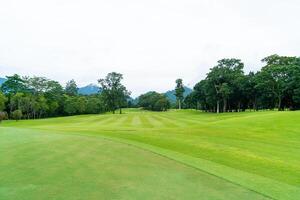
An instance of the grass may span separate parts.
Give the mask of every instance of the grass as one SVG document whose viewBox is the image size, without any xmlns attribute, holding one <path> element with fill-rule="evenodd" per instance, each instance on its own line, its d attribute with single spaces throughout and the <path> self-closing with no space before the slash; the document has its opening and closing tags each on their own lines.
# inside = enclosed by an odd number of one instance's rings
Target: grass
<svg viewBox="0 0 300 200">
<path fill-rule="evenodd" d="M 300 112 L 255 112 L 212 114 L 189 110 L 164 112 L 160 113 L 135 110 L 126 110 L 124 114 L 87 115 L 37 120 L 7 121 L 0 125 L 0 199 L 136 199 L 269 199 L 300 199 Z"/>
</svg>

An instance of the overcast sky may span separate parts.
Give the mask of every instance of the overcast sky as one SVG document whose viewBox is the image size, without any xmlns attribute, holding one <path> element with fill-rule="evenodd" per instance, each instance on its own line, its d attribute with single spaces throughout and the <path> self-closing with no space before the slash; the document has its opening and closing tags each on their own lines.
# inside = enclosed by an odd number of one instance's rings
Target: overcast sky
<svg viewBox="0 0 300 200">
<path fill-rule="evenodd" d="M 260 69 L 262 65 L 260 61 L 263 57 L 275 53 L 283 55 L 300 56 L 300 0 L 146 0 L 25 0 L 0 0 L 0 77 L 13 74 L 45 76 L 59 81 L 64 85 L 67 80 L 75 79 L 79 86 L 97 82 L 96 80 L 112 71 L 116 71 L 124 74 L 124 83 L 134 96 L 149 90 L 155 90 L 161 92 L 172 89 L 176 78 L 183 78 L 185 84 L 191 86 L 204 77 L 210 67 L 214 66 L 219 58 L 232 57 L 240 58 L 245 64 L 245 71 Z"/>
</svg>

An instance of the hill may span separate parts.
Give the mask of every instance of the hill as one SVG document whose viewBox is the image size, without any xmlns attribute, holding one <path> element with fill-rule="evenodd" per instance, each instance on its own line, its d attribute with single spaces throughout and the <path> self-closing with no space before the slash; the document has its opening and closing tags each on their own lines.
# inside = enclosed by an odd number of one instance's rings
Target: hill
<svg viewBox="0 0 300 200">
<path fill-rule="evenodd" d="M 78 89 L 78 93 L 84 95 L 90 95 L 99 93 L 101 90 L 101 88 L 96 85 L 93 84 L 89 84 L 89 85 L 82 87 Z"/>
<path fill-rule="evenodd" d="M 176 103 L 176 101 L 175 90 L 170 90 L 165 93 L 165 94 L 171 103 Z M 192 89 L 185 86 L 184 87 L 185 91 L 184 93 L 184 97 L 185 97 L 191 93 L 192 91 Z"/>
<path fill-rule="evenodd" d="M 0 76 L 0 85 L 1 85 L 7 80 L 5 78 L 1 78 Z"/>
</svg>

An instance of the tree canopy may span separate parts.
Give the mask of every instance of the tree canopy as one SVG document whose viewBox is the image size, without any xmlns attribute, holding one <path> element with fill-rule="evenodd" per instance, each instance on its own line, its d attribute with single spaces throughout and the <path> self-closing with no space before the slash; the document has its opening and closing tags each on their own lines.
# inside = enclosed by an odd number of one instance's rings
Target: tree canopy
<svg viewBox="0 0 300 200">
<path fill-rule="evenodd" d="M 263 66 L 261 71 L 244 73 L 244 64 L 240 59 L 232 58 L 227 58 L 219 60 L 215 66 L 211 68 L 204 79 L 195 84 L 192 92 L 184 98 L 184 87 L 182 78 L 176 80 L 175 92 L 178 108 L 188 108 L 199 109 L 208 112 L 240 112 L 248 109 L 253 110 L 268 109 L 287 110 L 296 110 L 300 109 L 300 58 L 296 57 L 282 56 L 274 54 L 266 57 L 262 59 Z M 136 104 L 146 110 L 159 111 L 165 111 L 170 108 L 170 103 L 166 96 L 154 91 L 148 92 L 139 96 L 137 101 L 130 98 L 130 93 L 122 83 L 123 75 L 115 72 L 110 72 L 105 77 L 98 80 L 100 87 L 99 93 L 91 95 L 84 95 L 78 94 L 78 88 L 76 82 L 73 80 L 68 81 L 65 88 L 59 82 L 43 77 L 34 76 L 32 77 L 22 77 L 17 74 L 6 77 L 6 81 L 1 85 L 0 98 L 0 108 L 1 118 L 31 119 L 69 115 L 86 114 L 93 113 L 93 114 L 110 111 L 114 113 L 118 108 L 121 114 L 123 108 Z"/>
<path fill-rule="evenodd" d="M 184 98 L 183 93 L 184 95 L 185 90 L 183 85 L 183 81 L 182 79 L 178 79 L 174 82 L 176 82 L 175 93 L 176 99 L 178 104 L 178 108 L 181 109 L 181 105 Z"/>
<path fill-rule="evenodd" d="M 138 98 L 138 105 L 143 108 L 147 110 L 158 111 L 165 111 L 170 108 L 170 103 L 169 101 L 164 94 L 160 94 L 154 91 L 153 91 L 140 95 Z"/>
<path fill-rule="evenodd" d="M 114 113 L 115 113 L 116 108 L 120 110 L 120 115 L 122 112 L 122 107 L 124 107 L 125 106 L 130 95 L 130 93 L 126 88 L 121 82 L 123 78 L 123 75 L 119 73 L 114 72 L 110 72 L 106 77 L 102 79 L 97 80 L 101 86 L 102 90 L 102 96 L 106 105 L 108 109 Z"/>
<path fill-rule="evenodd" d="M 299 96 L 300 88 L 300 58 L 275 55 L 271 55 L 261 60 L 265 64 L 261 70 L 256 73 L 252 72 L 245 74 L 243 70 L 244 64 L 238 59 L 221 59 L 216 66 L 211 68 L 205 79 L 196 84 L 192 93 L 185 100 L 186 107 L 199 109 L 212 112 L 244 111 L 246 109 L 251 109 L 255 110 L 262 109 L 272 109 L 276 108 L 279 110 L 289 109 L 294 110 L 300 108 Z"/>
</svg>

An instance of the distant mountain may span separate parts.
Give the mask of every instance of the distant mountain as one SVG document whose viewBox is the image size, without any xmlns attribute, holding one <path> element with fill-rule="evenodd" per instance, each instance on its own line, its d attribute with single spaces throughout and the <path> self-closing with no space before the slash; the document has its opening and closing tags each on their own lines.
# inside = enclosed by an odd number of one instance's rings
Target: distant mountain
<svg viewBox="0 0 300 200">
<path fill-rule="evenodd" d="M 78 93 L 84 95 L 90 95 L 99 93 L 101 90 L 101 88 L 96 85 L 92 84 L 90 84 L 84 87 L 82 87 L 78 89 Z"/>
<path fill-rule="evenodd" d="M 167 91 L 165 94 L 171 103 L 176 103 L 175 89 L 173 90 Z M 192 91 L 192 89 L 185 86 L 184 87 L 185 91 L 184 93 L 184 97 L 185 97 L 191 93 Z"/>
<path fill-rule="evenodd" d="M 1 85 L 7 80 L 5 78 L 0 78 L 0 85 Z"/>
</svg>

